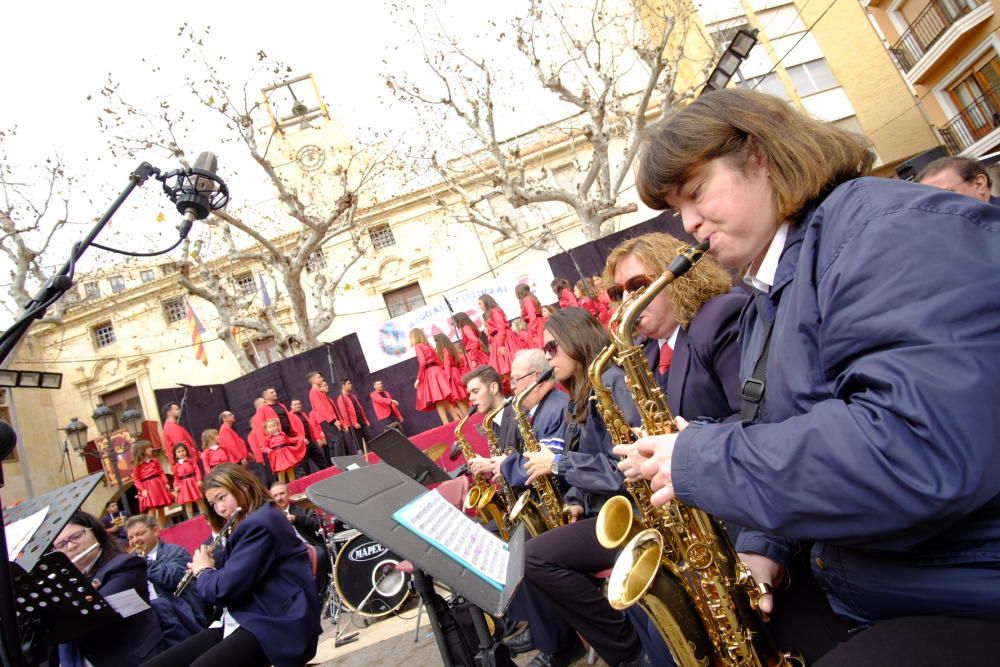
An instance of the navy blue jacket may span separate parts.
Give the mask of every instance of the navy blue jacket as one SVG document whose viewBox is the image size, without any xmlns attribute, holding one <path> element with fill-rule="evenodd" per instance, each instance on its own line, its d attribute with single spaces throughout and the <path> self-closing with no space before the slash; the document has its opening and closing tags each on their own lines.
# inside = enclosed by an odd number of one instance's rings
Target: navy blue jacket
<svg viewBox="0 0 1000 667">
<path fill-rule="evenodd" d="M 178 545 L 166 542 L 160 539 L 156 551 L 156 560 L 147 560 L 147 576 L 157 595 L 169 601 L 175 608 L 177 614 L 190 614 L 192 619 L 199 625 L 205 626 L 206 622 L 204 606 L 194 587 L 188 586 L 181 598 L 174 597 L 173 593 L 187 569 L 192 558 L 185 549 Z"/>
<path fill-rule="evenodd" d="M 162 650 L 163 639 L 157 617 L 151 608 L 115 622 L 75 642 L 78 652 L 96 667 L 132 667 L 141 664 Z M 91 579 L 101 583 L 96 589 L 104 597 L 133 588 L 141 598 L 148 603 L 149 599 L 145 559 L 125 553 L 119 553 L 90 574 Z"/>
<path fill-rule="evenodd" d="M 564 445 L 564 438 L 566 411 L 569 400 L 568 395 L 559 389 L 553 388 L 540 401 L 531 418 L 531 429 L 539 443 L 548 447 L 557 453 L 562 452 Z M 518 451 L 508 456 L 504 461 L 500 468 L 501 473 L 513 488 L 522 488 L 526 486 L 527 475 L 524 470 L 522 454 Z M 509 417 L 513 422 L 513 413 Z"/>
<path fill-rule="evenodd" d="M 571 487 L 565 495 L 566 503 L 583 505 L 585 517 L 596 514 L 607 498 L 624 492 L 624 477 L 617 467 L 618 459 L 611 451 L 613 444 L 594 400 L 588 401 L 588 415 L 585 422 L 579 423 L 567 417 L 566 449 L 559 464 L 558 476 Z M 625 381 L 625 376 L 621 368 L 612 365 L 601 375 L 605 386 L 611 391 L 614 401 L 630 425 L 636 427 L 641 425 L 639 414 Z M 578 437 L 571 432 L 578 429 Z"/>
<path fill-rule="evenodd" d="M 251 513 L 239 523 L 227 541 L 225 566 L 220 569 L 204 571 L 196 580 L 197 592 L 206 603 L 226 607 L 239 624 L 257 638 L 268 659 L 277 667 L 300 667 L 315 655 L 320 628 L 320 611 L 306 546 L 282 512 L 267 503 Z"/>
<path fill-rule="evenodd" d="M 722 421 L 739 412 L 741 407 L 740 378 L 740 351 L 738 339 L 740 314 L 749 299 L 745 292 L 734 290 L 704 302 L 687 327 L 679 329 L 669 370 L 664 376 L 658 372 L 659 354 L 658 340 L 650 339 L 644 344 L 644 353 L 656 380 L 665 394 L 671 411 L 689 421 L 700 418 Z"/>
<path fill-rule="evenodd" d="M 736 548 L 783 560 L 799 540 L 813 541 L 814 572 L 837 613 L 860 623 L 907 615 L 1000 612 L 1000 309 L 1000 209 L 972 198 L 896 180 L 863 178 L 841 185 L 799 225 L 791 227 L 772 290 L 747 310 L 741 334 L 743 376 L 748 375 L 761 349 L 763 318 L 775 321 L 760 423 L 694 424 L 679 436 L 672 460 L 673 482 L 680 500 L 751 528 L 740 535 Z"/>
</svg>

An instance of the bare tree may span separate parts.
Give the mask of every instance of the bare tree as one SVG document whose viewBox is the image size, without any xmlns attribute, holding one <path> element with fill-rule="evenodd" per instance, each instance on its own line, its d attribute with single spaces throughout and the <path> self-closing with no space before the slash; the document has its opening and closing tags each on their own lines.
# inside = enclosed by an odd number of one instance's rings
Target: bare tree
<svg viewBox="0 0 1000 667">
<path fill-rule="evenodd" d="M 16 315 L 26 307 L 35 292 L 47 278 L 45 260 L 60 229 L 67 225 L 73 181 L 65 172 L 62 158 L 57 154 L 48 157 L 43 164 L 30 166 L 19 173 L 15 172 L 4 148 L 3 141 L 16 133 L 16 128 L 0 130 L 0 227 L 0 250 L 5 258 L 9 274 L 9 283 L 5 286 L 13 302 L 4 301 L 4 306 L 11 315 Z M 67 306 L 66 300 L 59 300 L 49 309 L 43 321 L 60 321 Z"/>
<path fill-rule="evenodd" d="M 434 38 L 424 36 L 425 58 L 434 83 L 426 89 L 404 77 L 389 77 L 388 86 L 399 95 L 461 122 L 472 133 L 471 145 L 449 145 L 458 157 L 445 162 L 435 152 L 430 163 L 457 198 L 463 218 L 507 237 L 523 240 L 526 230 L 508 217 L 490 216 L 480 204 L 497 191 L 515 208 L 553 202 L 563 205 L 575 213 L 588 240 L 600 237 L 615 217 L 637 210 L 635 204 L 620 200 L 648 120 L 692 98 L 712 67 L 714 47 L 701 31 L 693 5 L 687 0 L 665 0 L 656 5 L 618 0 L 589 0 L 586 6 L 573 9 L 538 0 L 529 0 L 529 11 L 508 29 L 496 28 L 495 40 L 478 39 L 476 43 L 511 40 L 540 89 L 558 98 L 566 111 L 566 120 L 507 140 L 499 130 L 498 112 L 531 114 L 534 107 L 523 76 L 513 84 L 508 79 L 520 76 L 508 63 L 492 63 L 474 52 L 474 43 L 450 36 L 442 28 Z M 550 171 L 547 156 L 557 152 L 575 166 L 575 176 L 560 183 Z M 688 86 L 678 87 L 681 69 L 687 71 Z"/>
<path fill-rule="evenodd" d="M 211 303 L 219 315 L 218 334 L 247 371 L 252 365 L 232 335 L 233 327 L 254 331 L 255 336 L 273 336 L 281 357 L 320 345 L 318 336 L 330 327 L 337 315 L 335 295 L 348 270 L 369 250 L 368 239 L 358 225 L 358 209 L 388 160 L 373 157 L 376 147 L 327 146 L 336 163 L 321 173 L 306 174 L 282 169 L 271 147 L 277 133 L 255 80 L 281 81 L 289 76 L 290 69 L 258 51 L 258 66 L 243 83 L 233 84 L 219 71 L 219 61 L 210 61 L 201 48 L 208 35 L 196 35 L 185 25 L 180 34 L 191 42 L 183 57 L 198 64 L 198 74 L 185 76 L 185 85 L 196 103 L 194 112 L 181 111 L 165 101 L 152 110 L 130 103 L 112 80 L 104 88 L 100 123 L 113 150 L 132 155 L 155 149 L 187 163 L 189 153 L 186 148 L 194 124 L 219 120 L 223 141 L 236 144 L 246 151 L 253 173 L 233 177 L 233 170 L 227 170 L 227 178 L 241 181 L 259 203 L 232 204 L 208 217 L 209 237 L 187 247 L 188 253 L 177 266 L 179 282 L 187 292 Z M 277 276 L 280 291 L 270 309 L 237 292 L 226 275 L 239 265 Z M 333 267 L 310 271 L 310 266 L 332 241 L 348 238 L 347 251 L 332 259 Z M 278 308 L 287 308 L 291 322 L 286 326 L 277 315 Z"/>
</svg>

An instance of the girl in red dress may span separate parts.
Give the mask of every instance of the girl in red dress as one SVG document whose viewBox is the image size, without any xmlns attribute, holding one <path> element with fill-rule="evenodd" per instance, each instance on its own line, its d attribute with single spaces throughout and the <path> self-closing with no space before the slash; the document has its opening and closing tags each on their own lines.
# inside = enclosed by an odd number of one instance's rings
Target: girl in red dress
<svg viewBox="0 0 1000 667">
<path fill-rule="evenodd" d="M 432 407 L 436 410 L 443 425 L 460 418 L 461 414 L 455 404 L 451 383 L 441 360 L 437 355 L 434 348 L 429 345 L 425 332 L 419 328 L 413 328 L 409 334 L 409 342 L 414 349 L 418 365 L 418 375 L 414 385 L 416 389 L 416 409 L 428 412 Z"/>
<path fill-rule="evenodd" d="M 526 326 L 528 343 L 527 347 L 541 349 L 543 345 L 543 332 L 546 319 L 542 315 L 542 307 L 536 296 L 532 293 L 529 285 L 521 283 L 515 289 L 515 294 L 520 302 L 521 310 L 521 318 Z"/>
<path fill-rule="evenodd" d="M 265 439 L 264 451 L 268 454 L 272 470 L 281 484 L 296 480 L 295 465 L 304 458 L 306 451 L 306 445 L 303 439 L 287 437 L 280 429 L 280 423 L 278 419 L 268 419 L 263 424 Z"/>
<path fill-rule="evenodd" d="M 515 354 L 521 347 L 509 324 L 505 313 L 498 305 L 492 296 L 485 294 L 479 298 L 479 305 L 482 311 L 490 349 L 489 363 L 505 380 L 509 379 L 511 363 Z"/>
<path fill-rule="evenodd" d="M 570 288 L 570 284 L 568 280 L 561 278 L 557 278 L 552 281 L 551 286 L 553 293 L 559 296 L 559 302 L 558 304 L 560 308 L 573 307 L 579 307 L 579 303 L 573 292 Z"/>
<path fill-rule="evenodd" d="M 580 307 L 585 310 L 596 318 L 598 318 L 599 312 L 598 306 L 593 297 L 593 291 L 590 282 L 582 279 L 575 283 L 574 292 Z"/>
<path fill-rule="evenodd" d="M 196 459 L 191 458 L 189 450 L 186 444 L 180 443 L 174 447 L 174 463 L 172 467 L 172 471 L 174 478 L 174 491 L 178 503 L 183 504 L 187 518 L 194 517 L 193 508 L 196 502 L 202 515 L 207 515 L 202 495 L 202 475 Z"/>
<path fill-rule="evenodd" d="M 591 280 L 593 290 L 597 295 L 595 299 L 598 310 L 598 318 L 605 327 L 609 325 L 611 317 L 613 314 L 612 302 L 608 291 L 603 287 L 599 276 L 593 276 Z"/>
<path fill-rule="evenodd" d="M 462 414 L 468 414 L 468 392 L 461 378 L 470 371 L 465 355 L 456 344 L 443 334 L 434 334 L 435 349 L 438 356 L 442 361 L 451 386 L 453 399 Z"/>
<path fill-rule="evenodd" d="M 174 499 L 170 492 L 166 476 L 161 465 L 151 454 L 151 444 L 147 441 L 139 440 L 132 445 L 133 475 L 133 482 L 139 493 L 140 511 L 147 512 L 155 517 L 159 526 L 163 528 L 167 525 L 164 508 L 174 503 Z"/>
<path fill-rule="evenodd" d="M 452 318 L 456 328 L 458 330 L 462 346 L 465 351 L 468 365 L 471 370 L 480 366 L 489 365 L 488 346 L 485 351 L 480 335 L 480 331 L 465 312 L 454 313 Z"/>
<path fill-rule="evenodd" d="M 229 462 L 234 463 L 240 463 L 232 460 L 229 452 L 222 448 L 219 442 L 219 431 L 215 429 L 207 429 L 202 432 L 201 438 L 202 440 L 202 448 L 201 459 L 206 474 L 210 472 L 216 465 Z"/>
</svg>

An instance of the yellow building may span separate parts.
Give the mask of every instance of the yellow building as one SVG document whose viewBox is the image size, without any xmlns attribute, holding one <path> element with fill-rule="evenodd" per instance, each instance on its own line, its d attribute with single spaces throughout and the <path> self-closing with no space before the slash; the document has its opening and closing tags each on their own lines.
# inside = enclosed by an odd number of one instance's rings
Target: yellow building
<svg viewBox="0 0 1000 667">
<path fill-rule="evenodd" d="M 720 44 L 725 44 L 739 28 L 757 30 L 758 43 L 733 79 L 733 85 L 761 90 L 782 98 L 816 117 L 867 137 L 877 153 L 876 174 L 891 175 L 895 165 L 936 145 L 938 141 L 914 99 L 907 83 L 888 54 L 860 4 L 855 0 L 827 0 L 823 2 L 768 0 L 715 0 L 701 4 L 700 11 L 704 22 Z"/>
<path fill-rule="evenodd" d="M 997 0 L 870 0 L 866 5 L 873 22 L 884 37 L 885 43 L 904 78 L 913 89 L 923 112 L 939 133 L 941 141 L 953 155 L 980 157 L 996 152 L 1000 147 L 1000 42 L 996 34 L 1000 26 Z"/>
</svg>

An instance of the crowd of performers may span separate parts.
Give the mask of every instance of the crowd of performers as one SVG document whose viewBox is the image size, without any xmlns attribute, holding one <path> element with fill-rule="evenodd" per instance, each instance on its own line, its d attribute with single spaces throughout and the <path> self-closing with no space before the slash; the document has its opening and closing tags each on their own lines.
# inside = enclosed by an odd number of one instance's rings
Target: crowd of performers
<svg viewBox="0 0 1000 667">
<path fill-rule="evenodd" d="M 750 90 L 712 91 L 649 129 L 636 176 L 640 195 L 651 208 L 676 210 L 687 232 L 709 245 L 709 253 L 655 296 L 633 322 L 636 338 L 623 341 L 609 304 L 645 295 L 686 244 L 662 232 L 626 240 L 609 254 L 601 281 L 607 303 L 563 281 L 554 286 L 561 305 L 547 312 L 521 287 L 523 344 L 491 297 L 481 298 L 487 341 L 465 314 L 454 317 L 462 348 L 412 332 L 426 409 L 437 409 L 443 420 L 460 413 L 460 400 L 489 416 L 498 451 L 469 461 L 470 471 L 518 492 L 554 487 L 560 510 L 525 543 L 524 577 L 507 613 L 510 652 L 538 650 L 531 667 L 568 666 L 590 645 L 608 665 L 737 664 L 792 665 L 791 650 L 816 667 L 988 665 L 1000 654 L 1000 446 L 1000 209 L 982 198 L 868 175 L 875 156 L 859 137 L 804 115 L 782 101 Z M 248 664 L 301 665 L 314 651 L 319 619 L 305 548 L 257 478 L 238 465 L 221 464 L 200 482 L 214 528 L 243 508 L 224 550 L 196 553 L 189 567 L 203 605 L 223 610 L 221 626 L 200 632 L 146 664 L 229 664 L 236 655 Z M 676 595 L 644 608 L 622 605 L 619 564 L 633 546 L 607 548 L 604 506 L 629 506 L 630 497 L 654 530 L 669 545 L 653 568 Z M 96 539 L 102 548 L 78 564 L 108 587 L 134 570 L 140 588 L 141 560 L 120 554 L 98 522 L 79 516 L 64 530 L 55 546 L 71 556 Z M 258 447 L 272 449 L 265 423 L 295 419 L 265 392 Z M 136 630 L 130 665 L 155 653 L 160 635 Z M 71 648 L 95 664 L 106 644 L 81 642 Z M 735 552 L 753 580 L 736 576 Z M 610 363 L 603 353 L 614 340 L 619 352 Z M 684 617 L 693 598 L 703 611 Z M 733 577 L 704 578 L 714 568 Z M 613 565 L 606 596 L 601 582 Z"/>
</svg>

